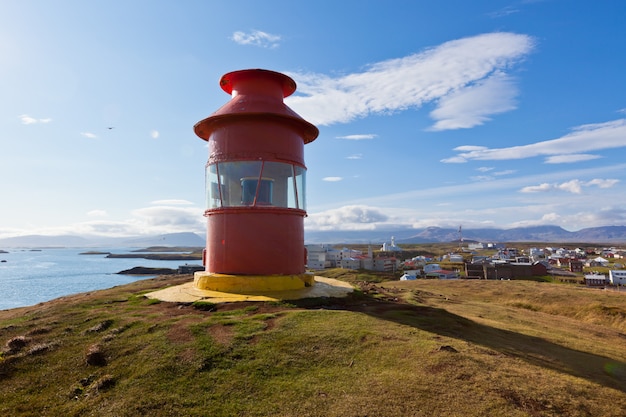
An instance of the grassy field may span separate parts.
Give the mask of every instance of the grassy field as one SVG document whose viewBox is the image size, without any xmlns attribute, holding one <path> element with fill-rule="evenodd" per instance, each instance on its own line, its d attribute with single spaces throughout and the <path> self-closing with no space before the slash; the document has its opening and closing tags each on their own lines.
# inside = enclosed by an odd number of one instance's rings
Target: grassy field
<svg viewBox="0 0 626 417">
<path fill-rule="evenodd" d="M 333 270 L 326 273 L 354 284 L 359 290 L 347 299 L 321 299 L 279 303 L 183 304 L 157 302 L 142 297 L 148 291 L 191 280 L 191 276 L 161 277 L 101 291 L 67 297 L 30 307 L 0 312 L 0 416 L 514 416 L 625 416 L 626 407 L 626 299 L 623 293 L 584 289 L 569 285 L 521 281 L 430 280 L 386 281 L 382 275 Z"/>
</svg>

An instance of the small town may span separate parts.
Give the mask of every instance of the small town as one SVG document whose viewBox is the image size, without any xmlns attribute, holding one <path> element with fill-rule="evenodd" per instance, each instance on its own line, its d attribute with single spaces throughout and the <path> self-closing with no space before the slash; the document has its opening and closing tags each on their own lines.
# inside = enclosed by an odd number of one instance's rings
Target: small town
<svg viewBox="0 0 626 417">
<path fill-rule="evenodd" d="M 332 268 L 373 271 L 391 273 L 400 281 L 422 279 L 473 279 L 504 280 L 522 279 L 576 284 L 591 287 L 619 290 L 626 282 L 626 249 L 615 247 L 596 247 L 592 246 L 574 247 L 527 245 L 515 247 L 511 244 L 471 242 L 458 246 L 455 251 L 439 254 L 410 256 L 415 252 L 416 245 L 397 245 L 393 236 L 390 243 L 385 242 L 379 249 L 367 244 L 367 251 L 345 246 L 339 248 L 329 245 L 307 245 L 307 266 L 310 270 L 317 271 Z"/>
</svg>

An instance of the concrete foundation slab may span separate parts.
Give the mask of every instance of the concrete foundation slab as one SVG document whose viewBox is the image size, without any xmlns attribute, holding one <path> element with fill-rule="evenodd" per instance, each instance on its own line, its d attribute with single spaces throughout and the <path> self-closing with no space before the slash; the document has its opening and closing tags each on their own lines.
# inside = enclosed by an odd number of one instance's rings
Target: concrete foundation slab
<svg viewBox="0 0 626 417">
<path fill-rule="evenodd" d="M 160 300 L 166 302 L 175 302 L 190 303 L 198 301 L 204 301 L 214 303 L 221 303 L 245 301 L 284 301 L 308 298 L 329 297 L 340 298 L 345 297 L 355 290 L 349 283 L 329 278 L 315 276 L 315 284 L 309 287 L 296 290 L 291 290 L 271 292 L 241 294 L 229 293 L 198 289 L 193 282 L 171 287 L 145 294 L 147 298 Z"/>
</svg>

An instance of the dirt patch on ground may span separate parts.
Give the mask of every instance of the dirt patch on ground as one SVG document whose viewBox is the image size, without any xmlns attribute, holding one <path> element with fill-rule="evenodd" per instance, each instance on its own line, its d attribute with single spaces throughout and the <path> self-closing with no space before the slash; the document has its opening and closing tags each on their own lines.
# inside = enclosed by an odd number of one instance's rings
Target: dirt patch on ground
<svg viewBox="0 0 626 417">
<path fill-rule="evenodd" d="M 234 334 L 233 328 L 230 326 L 226 326 L 217 324 L 208 328 L 208 332 L 215 341 L 220 344 L 226 346 L 230 345 L 232 340 L 233 340 Z"/>
<path fill-rule="evenodd" d="M 192 324 L 197 323 L 197 320 L 189 318 L 177 322 L 168 329 L 167 336 L 168 340 L 174 343 L 185 343 L 193 341 L 194 338 L 192 333 L 188 327 Z"/>
</svg>

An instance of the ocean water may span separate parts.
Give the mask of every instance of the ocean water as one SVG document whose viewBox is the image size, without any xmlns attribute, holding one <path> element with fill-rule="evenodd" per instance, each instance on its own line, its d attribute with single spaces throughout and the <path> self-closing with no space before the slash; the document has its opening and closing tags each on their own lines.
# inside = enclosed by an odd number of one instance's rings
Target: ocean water
<svg viewBox="0 0 626 417">
<path fill-rule="evenodd" d="M 9 248 L 4 250 L 10 253 L 0 253 L 0 265 L 0 310 L 33 305 L 67 295 L 109 288 L 147 278 L 146 276 L 138 276 L 118 275 L 117 272 L 138 266 L 176 268 L 188 261 L 171 261 L 149 260 L 141 258 L 120 259 L 108 258 L 104 255 L 79 255 L 83 252 L 92 251 L 112 252 L 116 254 L 131 253 L 132 249 L 119 248 L 115 249 L 105 248 L 44 249 L 38 250 Z"/>
</svg>

